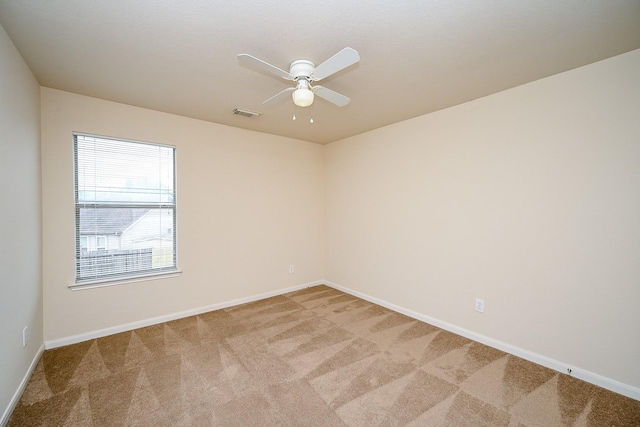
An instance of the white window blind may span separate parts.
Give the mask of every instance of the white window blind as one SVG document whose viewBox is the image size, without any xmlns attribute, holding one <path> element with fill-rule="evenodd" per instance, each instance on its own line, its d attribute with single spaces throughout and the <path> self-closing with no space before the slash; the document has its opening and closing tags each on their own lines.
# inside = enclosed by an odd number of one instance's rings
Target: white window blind
<svg viewBox="0 0 640 427">
<path fill-rule="evenodd" d="M 74 134 L 76 254 L 76 284 L 80 285 L 88 282 L 105 281 L 175 271 L 177 266 L 176 235 L 175 147 L 100 137 L 82 134 Z"/>
</svg>

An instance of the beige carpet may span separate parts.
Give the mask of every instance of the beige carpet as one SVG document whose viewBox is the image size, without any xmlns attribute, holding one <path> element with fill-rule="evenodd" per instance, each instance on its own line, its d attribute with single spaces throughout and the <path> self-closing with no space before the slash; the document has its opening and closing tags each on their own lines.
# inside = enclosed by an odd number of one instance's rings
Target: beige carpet
<svg viewBox="0 0 640 427">
<path fill-rule="evenodd" d="M 334 426 L 640 426 L 640 402 L 555 372 L 322 285 L 277 297 L 68 346 L 45 351 L 8 425 L 17 426 Z"/>
</svg>

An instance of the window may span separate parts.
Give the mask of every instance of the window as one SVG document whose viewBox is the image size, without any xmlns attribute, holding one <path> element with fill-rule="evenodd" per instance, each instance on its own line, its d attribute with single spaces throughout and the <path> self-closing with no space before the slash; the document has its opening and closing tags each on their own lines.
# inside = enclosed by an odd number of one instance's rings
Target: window
<svg viewBox="0 0 640 427">
<path fill-rule="evenodd" d="M 76 285 L 172 272 L 177 270 L 176 235 L 175 147 L 79 134 L 74 134 L 76 257 Z"/>
<path fill-rule="evenodd" d="M 103 251 L 107 249 L 106 236 L 96 236 L 96 249 L 99 251 Z"/>
</svg>

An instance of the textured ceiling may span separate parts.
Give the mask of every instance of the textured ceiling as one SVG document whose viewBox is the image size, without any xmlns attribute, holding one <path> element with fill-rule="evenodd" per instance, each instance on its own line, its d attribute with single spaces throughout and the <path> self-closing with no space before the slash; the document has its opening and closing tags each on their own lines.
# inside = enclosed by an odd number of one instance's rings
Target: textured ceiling
<svg viewBox="0 0 640 427">
<path fill-rule="evenodd" d="M 42 86 L 229 125 L 320 143 L 327 143 L 393 123 L 459 104 L 538 79 L 640 48 L 640 0 L 447 0 L 401 1 L 376 0 L 360 1 L 328 0 L 317 2 L 248 0 L 243 2 L 208 0 L 124 0 L 102 1 L 70 0 L 0 0 L 0 21 Z M 248 53 L 286 70 L 294 59 L 308 59 L 318 64 L 348 45 L 360 52 L 361 62 L 323 81 L 322 85 L 352 98 L 350 105 L 340 108 L 318 98 L 310 108 L 295 107 L 289 99 L 273 107 L 263 107 L 262 102 L 287 87 L 290 82 L 243 66 L 237 61 L 237 53 Z M 235 106 L 264 113 L 257 120 L 234 115 L 230 112 Z M 294 112 L 300 120 L 291 120 Z"/>
</svg>

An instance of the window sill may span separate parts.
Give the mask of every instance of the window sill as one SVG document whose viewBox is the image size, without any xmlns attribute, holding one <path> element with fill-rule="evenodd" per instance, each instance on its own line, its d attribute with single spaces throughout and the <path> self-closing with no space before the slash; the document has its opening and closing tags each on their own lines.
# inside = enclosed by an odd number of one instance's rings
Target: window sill
<svg viewBox="0 0 640 427">
<path fill-rule="evenodd" d="M 133 277 L 109 279 L 102 279 L 78 282 L 69 285 L 69 288 L 74 291 L 81 290 L 126 284 L 146 281 L 163 279 L 177 277 L 182 274 L 182 270 L 176 270 L 174 271 L 142 275 Z"/>
</svg>

